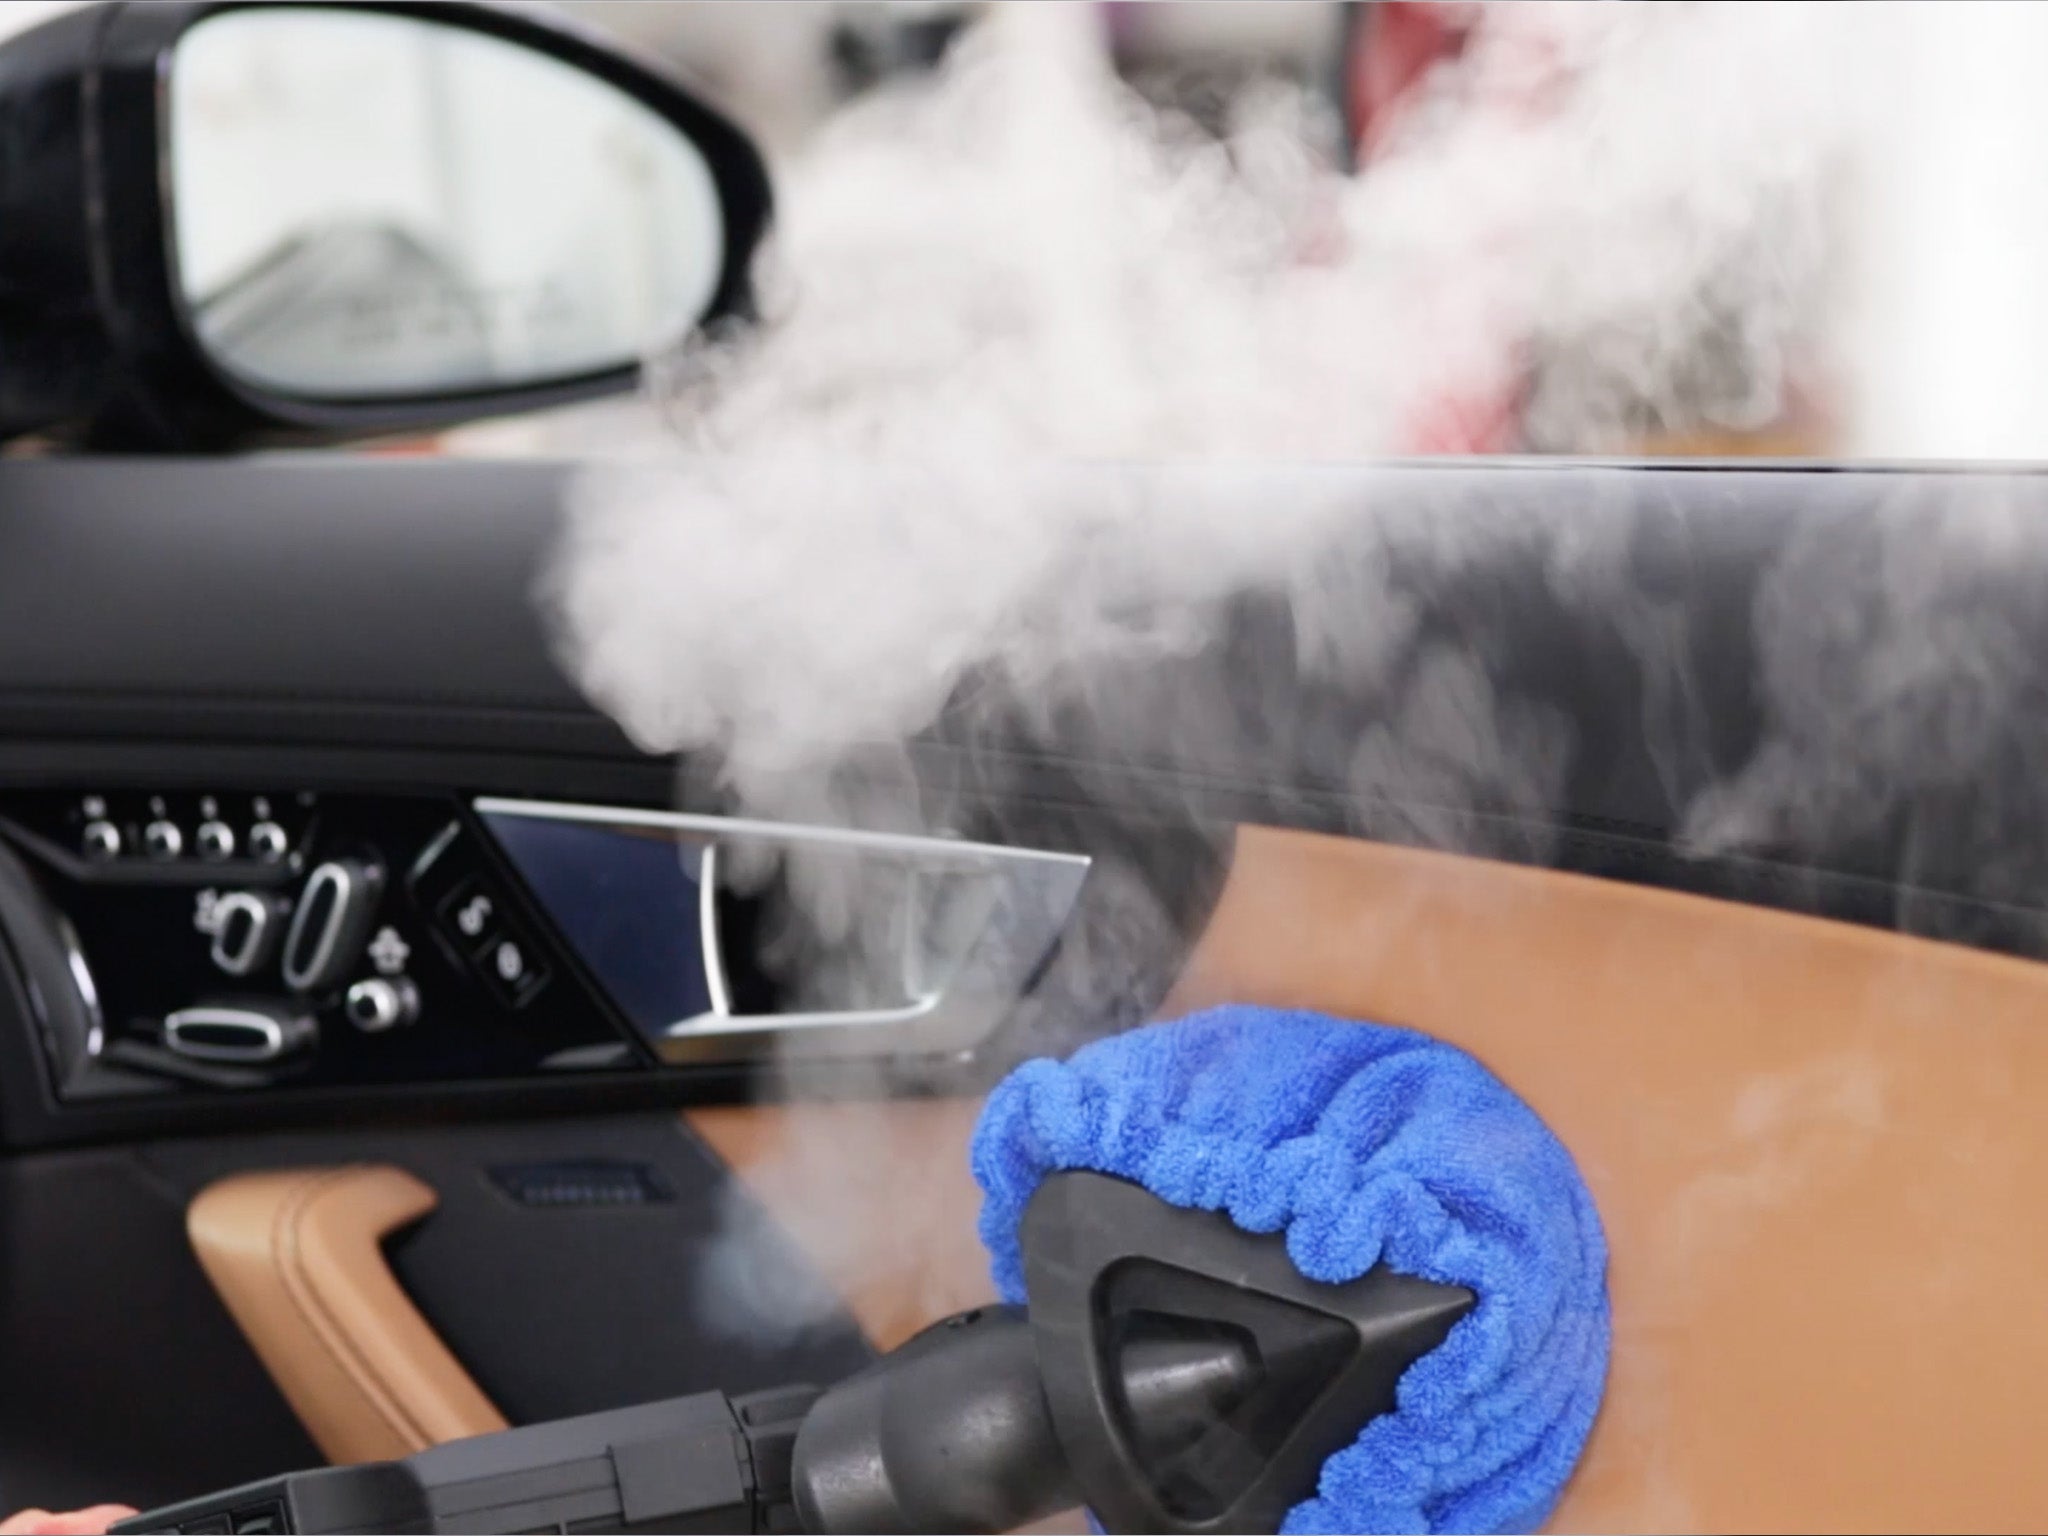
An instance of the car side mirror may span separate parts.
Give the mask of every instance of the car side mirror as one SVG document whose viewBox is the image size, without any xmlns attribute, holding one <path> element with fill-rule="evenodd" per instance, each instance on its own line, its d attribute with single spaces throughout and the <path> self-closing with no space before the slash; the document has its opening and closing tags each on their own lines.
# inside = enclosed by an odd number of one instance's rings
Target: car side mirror
<svg viewBox="0 0 2048 1536">
<path fill-rule="evenodd" d="M 51 430 L 103 447 L 208 448 L 410 431 L 628 390 L 645 356 L 747 306 L 747 264 L 769 215 L 769 186 L 759 152 L 741 131 L 660 71 L 590 37 L 531 14 L 463 3 L 179 3 L 107 3 L 64 15 L 0 46 L 0 438 Z"/>
</svg>

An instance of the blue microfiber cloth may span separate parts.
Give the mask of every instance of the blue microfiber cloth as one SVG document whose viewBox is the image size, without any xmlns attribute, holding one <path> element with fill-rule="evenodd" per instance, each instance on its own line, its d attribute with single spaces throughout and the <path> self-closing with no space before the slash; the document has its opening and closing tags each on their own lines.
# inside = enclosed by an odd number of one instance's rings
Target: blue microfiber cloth
<svg viewBox="0 0 2048 1536">
<path fill-rule="evenodd" d="M 1578 1458 L 1602 1398 L 1610 1340 L 1605 1238 L 1593 1203 L 1567 1150 L 1521 1100 L 1466 1053 L 1415 1032 L 1305 1013 L 1232 1006 L 1098 1040 L 1065 1061 L 1030 1060 L 990 1095 L 972 1145 L 972 1168 L 986 1195 L 980 1225 L 1003 1300 L 1025 1300 L 1018 1227 L 1026 1202 L 1047 1172 L 1080 1168 L 1128 1178 L 1175 1206 L 1225 1211 L 1248 1232 L 1285 1231 L 1288 1255 L 1304 1277 L 1332 1283 L 1356 1279 L 1382 1259 L 1395 1271 L 1473 1289 L 1478 1305 L 1400 1378 L 1396 1406 L 1324 1463 L 1316 1496 L 1293 1507 L 1282 1532 L 1528 1531 L 1544 1523 Z"/>
</svg>

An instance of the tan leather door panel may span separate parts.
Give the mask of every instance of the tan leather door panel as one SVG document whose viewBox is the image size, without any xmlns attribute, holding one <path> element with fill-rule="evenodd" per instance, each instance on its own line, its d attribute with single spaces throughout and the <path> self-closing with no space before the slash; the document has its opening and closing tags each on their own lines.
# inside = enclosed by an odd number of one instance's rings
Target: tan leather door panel
<svg viewBox="0 0 2048 1536">
<path fill-rule="evenodd" d="M 401 1457 L 446 1441 L 506 1428 L 507 1424 L 405 1295 L 381 1254 L 384 1238 L 433 1211 L 437 1198 L 428 1186 L 397 1167 L 358 1165 L 266 1171 L 228 1177 L 203 1189 L 188 1210 L 187 1229 L 200 1263 L 287 1401 L 330 1462 L 348 1463 Z"/>
<path fill-rule="evenodd" d="M 1220 904 L 1173 1001 L 1176 1010 L 1224 1000 L 1298 1006 L 1415 1027 L 1470 1049 L 1527 1099 L 1572 1149 L 1600 1204 L 1611 1242 L 1615 1338 L 1608 1396 L 1586 1456 L 1552 1524 L 1559 1530 L 2038 1530 L 2048 1525 L 2048 1462 L 2038 1443 L 2048 1416 L 2048 1316 L 2037 1297 L 2048 1266 L 2048 966 L 1836 923 L 1575 876 L 1308 834 L 1244 827 Z"/>
</svg>

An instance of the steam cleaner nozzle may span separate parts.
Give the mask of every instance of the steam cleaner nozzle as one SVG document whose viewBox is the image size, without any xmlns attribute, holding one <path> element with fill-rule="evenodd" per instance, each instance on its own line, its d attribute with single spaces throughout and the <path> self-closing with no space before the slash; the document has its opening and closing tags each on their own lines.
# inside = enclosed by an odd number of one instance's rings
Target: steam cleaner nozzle
<svg viewBox="0 0 2048 1536">
<path fill-rule="evenodd" d="M 1029 1307 L 995 1306 L 950 1317 L 819 1399 L 799 1430 L 791 1470 L 797 1515 L 811 1532 L 1001 1532 L 1083 1502 L 1114 1530 L 1269 1531 L 1312 1487 L 1323 1461 L 1394 1404 L 1395 1385 L 1409 1363 L 1438 1344 L 1475 1302 L 1471 1291 L 1377 1270 L 1348 1285 L 1317 1285 L 1296 1273 L 1277 1239 L 1243 1233 L 1222 1216 L 1173 1208 L 1130 1182 L 1077 1170 L 1046 1179 L 1025 1217 L 1024 1245 L 1032 1276 Z"/>
</svg>

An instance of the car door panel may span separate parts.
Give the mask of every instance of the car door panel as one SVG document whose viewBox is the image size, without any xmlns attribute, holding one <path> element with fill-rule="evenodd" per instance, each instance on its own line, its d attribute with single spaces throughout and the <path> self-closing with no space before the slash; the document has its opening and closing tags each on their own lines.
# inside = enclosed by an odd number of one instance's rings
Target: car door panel
<svg viewBox="0 0 2048 1536">
<path fill-rule="evenodd" d="M 2028 1106 L 2048 1063 L 2048 966 L 1905 935 L 1562 873 L 1270 828 L 1244 827 L 1221 902 L 1167 1011 L 1227 1000 L 1318 1010 L 1412 1027 L 1469 1049 L 1529 1101 L 1573 1151 L 1607 1225 L 1615 1331 L 1608 1393 L 1584 1460 L 1552 1522 L 1557 1530 L 2025 1529 L 2037 1526 L 2048 1489 L 2029 1439 L 2048 1403 L 2048 1345 L 2015 1321 L 2016 1291 L 2048 1256 L 2048 1229 L 2034 1214 L 2048 1169 L 2048 1130 Z"/>
<path fill-rule="evenodd" d="M 974 1229 L 981 1197 L 968 1169 L 968 1144 L 981 1101 L 976 1097 L 886 1101 L 710 1105 L 686 1111 L 686 1121 L 815 1264 L 877 1349 L 887 1351 L 942 1317 L 995 1300 L 989 1265 Z M 857 1177 L 842 1177 L 828 1165 L 848 1148 L 861 1161 Z M 830 1187 L 832 1199 L 820 1199 L 820 1185 Z"/>
<path fill-rule="evenodd" d="M 238 1172 L 205 1187 L 187 1209 L 187 1232 L 201 1267 L 270 1375 L 327 1460 L 336 1464 L 394 1460 L 452 1440 L 501 1431 L 509 1426 L 400 1288 L 382 1251 L 386 1241 L 432 1213 L 439 1201 L 432 1188 L 394 1165 L 358 1163 Z"/>
<path fill-rule="evenodd" d="M 1996 1331 L 2003 1292 L 2036 1256 L 2020 1197 L 2040 1158 L 2022 1106 L 2047 937 L 2031 750 L 2042 712 L 2048 483 L 2029 476 L 1519 467 L 1316 471 L 1357 505 L 1312 562 L 1318 581 L 1263 577 L 1185 601 L 1207 644 L 1082 675 L 1083 696 L 1117 700 L 1113 730 L 981 677 L 904 754 L 926 820 L 967 837 L 1094 859 L 1059 948 L 978 1062 L 950 1077 L 854 1072 L 827 1102 L 745 1064 L 62 1100 L 51 1089 L 32 996 L 12 960 L 0 980 L 0 1350 L 50 1389 L 0 1406 L 0 1499 L 157 1502 L 314 1460 L 318 1454 L 202 1274 L 184 1234 L 187 1206 L 217 1180 L 269 1169 L 384 1163 L 424 1182 L 436 1208 L 385 1246 L 403 1291 L 487 1398 L 516 1424 L 684 1391 L 833 1376 L 988 1290 L 964 1153 L 978 1092 L 1002 1065 L 1159 1012 L 1228 999 L 1313 1007 L 1420 1027 L 1475 1050 L 1559 1129 L 1592 1180 L 1612 1231 L 1618 1343 L 1608 1409 L 1559 1521 L 1566 1527 L 1853 1525 L 1902 1511 L 1937 1524 L 2030 1525 L 2047 1491 L 2011 1471 L 2042 1363 Z M 643 752 L 579 694 L 539 597 L 561 526 L 564 466 L 279 459 L 0 461 L 0 797 L 126 791 L 504 796 L 631 808 L 734 809 L 714 765 Z M 1971 757 L 1943 758 L 1942 732 L 1821 706 L 1866 682 L 1851 660 L 1945 623 L 1981 688 Z M 1394 593 L 1414 619 L 1372 669 L 1311 662 L 1303 617 L 1342 591 Z M 622 1207 L 523 1205 L 493 1172 L 555 1164 L 652 1167 L 668 1197 Z M 1698 810 L 1732 789 L 1767 811 L 1765 833 L 1715 844 L 1695 837 Z M 1833 796 L 1791 816 L 1768 769 L 1789 764 Z M 1877 766 L 1865 783 L 1829 779 L 1827 755 L 1868 737 Z M 1958 675 L 1907 681 L 1902 718 L 1915 722 Z M 1942 1469 L 1906 1453 L 1909 1430 L 1940 1424 Z M 1883 575 L 1911 553 L 1928 576 L 1905 596 Z M 1554 739 L 1536 781 L 1505 770 Z M 1277 474 L 1260 495 L 1306 494 L 1309 480 Z M 728 1307 L 735 1263 L 757 1304 Z M 1844 613 L 1840 643 L 1801 624 Z M 1356 771 L 1362 738 L 1393 752 Z"/>
<path fill-rule="evenodd" d="M 185 1194 L 166 1184 L 131 1147 L 97 1147 L 0 1158 L 0 1353 L 16 1386 L 0 1395 L 0 1495 L 18 1504 L 74 1509 L 114 1498 L 145 1502 L 230 1485 L 284 1466 L 318 1465 L 319 1453 L 249 1348 L 192 1257 L 185 1235 Z"/>
<path fill-rule="evenodd" d="M 545 465 L 325 460 L 307 455 L 226 463 L 177 459 L 13 462 L 0 466 L 0 612 L 0 724 L 9 736 L 262 742 L 272 746 L 479 750 L 530 758 L 637 757 L 616 727 L 586 705 L 554 660 L 535 606 L 535 583 L 556 530 L 563 470 Z"/>
<path fill-rule="evenodd" d="M 872 1357 L 869 1344 L 805 1257 L 672 1114 L 645 1113 L 391 1129 L 360 1125 L 268 1135 L 166 1139 L 118 1149 L 48 1152 L 6 1160 L 8 1199 L 0 1229 L 8 1257 L 4 1347 L 39 1391 L 4 1395 L 0 1472 L 12 1496 L 49 1505 L 85 1502 L 112 1477 L 129 1501 L 163 1502 L 321 1460 L 201 1271 L 185 1232 L 190 1205 L 223 1178 L 274 1169 L 387 1164 L 430 1188 L 436 1208 L 393 1238 L 385 1251 L 402 1290 L 489 1401 L 519 1424 L 719 1387 L 738 1392 L 809 1380 L 836 1380 Z M 763 1317 L 746 1302 L 748 1285 L 789 1302 L 787 1318 Z M 547 1182 L 523 1200 L 510 1192 L 520 1178 Z M 149 1276 L 150 1305 L 135 1304 L 137 1276 Z"/>
</svg>

